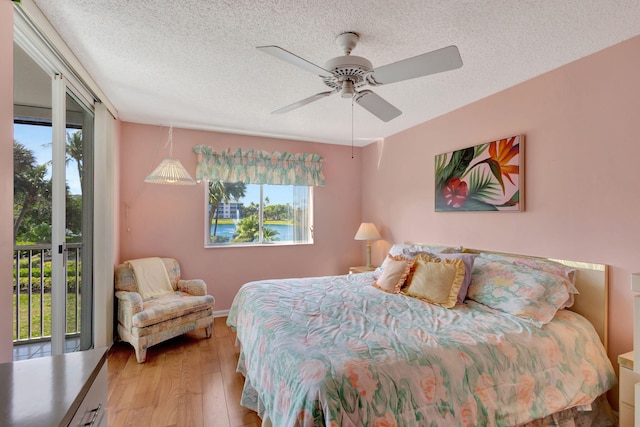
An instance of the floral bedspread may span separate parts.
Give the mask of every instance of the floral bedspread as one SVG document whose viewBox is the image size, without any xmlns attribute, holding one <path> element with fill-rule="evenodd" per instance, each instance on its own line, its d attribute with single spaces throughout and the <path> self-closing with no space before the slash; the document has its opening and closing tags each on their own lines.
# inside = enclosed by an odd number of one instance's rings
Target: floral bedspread
<svg viewBox="0 0 640 427">
<path fill-rule="evenodd" d="M 273 280 L 247 283 L 241 288 L 232 305 L 227 323 L 236 330 L 241 347 L 238 369 L 246 378 L 241 403 L 279 427 L 284 426 L 512 426 L 529 422 L 567 408 L 587 405 L 616 384 L 614 371 L 594 329 L 585 318 L 562 309 L 551 323 L 541 329 L 471 301 L 448 310 L 404 295 L 388 294 L 371 286 L 374 273 L 316 278 Z"/>
</svg>

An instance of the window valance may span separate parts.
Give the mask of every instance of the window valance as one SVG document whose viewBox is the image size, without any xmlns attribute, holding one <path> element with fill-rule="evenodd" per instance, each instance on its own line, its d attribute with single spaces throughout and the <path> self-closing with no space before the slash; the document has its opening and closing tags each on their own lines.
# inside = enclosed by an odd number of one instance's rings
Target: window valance
<svg viewBox="0 0 640 427">
<path fill-rule="evenodd" d="M 257 150 L 251 150 L 243 151 L 239 149 L 233 151 L 229 149 L 220 152 L 216 152 L 210 147 L 203 145 L 193 147 L 193 151 L 197 154 L 196 180 L 220 181 L 225 182 L 242 182 L 248 184 L 257 184 L 323 186 L 325 182 L 323 171 L 323 157 L 317 154 L 276 152 L 269 152 Z"/>
</svg>

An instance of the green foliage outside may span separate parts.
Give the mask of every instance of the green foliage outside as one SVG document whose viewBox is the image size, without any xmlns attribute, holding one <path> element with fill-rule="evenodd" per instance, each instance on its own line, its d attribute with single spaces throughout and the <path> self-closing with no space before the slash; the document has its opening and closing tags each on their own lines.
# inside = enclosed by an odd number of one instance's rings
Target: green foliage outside
<svg viewBox="0 0 640 427">
<path fill-rule="evenodd" d="M 40 292 L 41 283 L 44 288 L 44 292 L 49 293 L 51 290 L 51 261 L 46 261 L 42 264 L 39 256 L 33 256 L 31 264 L 31 282 L 32 292 Z M 76 282 L 76 265 L 80 270 L 78 273 L 78 279 L 81 279 L 81 264 L 73 260 L 67 260 L 67 292 L 76 292 L 76 286 L 80 284 Z M 19 270 L 20 293 L 24 293 L 28 292 L 29 280 L 29 261 L 26 257 L 20 259 Z M 16 291 L 16 285 L 17 275 L 14 260 L 13 277 L 13 283 L 14 295 Z"/>
<path fill-rule="evenodd" d="M 34 153 L 23 144 L 14 140 L 14 238 L 17 245 L 47 243 L 51 242 L 51 195 L 52 187 L 51 180 L 46 177 L 49 164 L 38 164 Z M 81 242 L 82 196 L 70 194 L 68 185 L 66 191 L 66 218 L 67 242 Z M 81 182 L 83 181 L 83 172 L 82 131 L 77 131 L 67 135 L 66 149 L 67 155 L 67 163 L 74 160 L 76 164 Z"/>
<path fill-rule="evenodd" d="M 232 242 L 254 242 L 260 240 L 259 231 L 259 222 L 257 216 L 251 216 L 242 219 L 237 223 Z M 263 224 L 263 241 L 267 242 L 277 240 L 278 231 Z"/>
</svg>

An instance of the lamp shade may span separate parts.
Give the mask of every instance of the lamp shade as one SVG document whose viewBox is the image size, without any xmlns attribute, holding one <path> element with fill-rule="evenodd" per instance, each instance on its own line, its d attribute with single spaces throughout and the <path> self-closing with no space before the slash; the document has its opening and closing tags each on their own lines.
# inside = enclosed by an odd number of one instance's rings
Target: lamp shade
<svg viewBox="0 0 640 427">
<path fill-rule="evenodd" d="M 178 185 L 195 185 L 196 183 L 184 167 L 179 160 L 172 158 L 173 144 L 173 129 L 170 125 L 168 133 L 168 139 L 166 145 L 169 145 L 169 157 L 164 160 L 143 180 L 148 183 Z"/>
<path fill-rule="evenodd" d="M 195 185 L 196 183 L 178 159 L 171 158 L 167 158 L 160 163 L 159 166 L 155 169 L 143 180 L 148 183 L 179 185 Z"/>
<path fill-rule="evenodd" d="M 382 238 L 376 227 L 373 223 L 362 223 L 359 228 L 355 236 L 355 240 L 378 240 Z"/>
</svg>

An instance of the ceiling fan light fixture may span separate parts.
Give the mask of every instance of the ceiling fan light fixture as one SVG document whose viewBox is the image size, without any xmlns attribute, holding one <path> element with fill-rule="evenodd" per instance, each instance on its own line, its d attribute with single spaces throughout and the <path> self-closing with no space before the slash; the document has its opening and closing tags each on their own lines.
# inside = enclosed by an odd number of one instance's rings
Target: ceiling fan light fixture
<svg viewBox="0 0 640 427">
<path fill-rule="evenodd" d="M 346 80 L 342 82 L 342 87 L 340 91 L 340 94 L 342 98 L 352 98 L 355 92 L 354 83 L 350 80 Z"/>
</svg>

